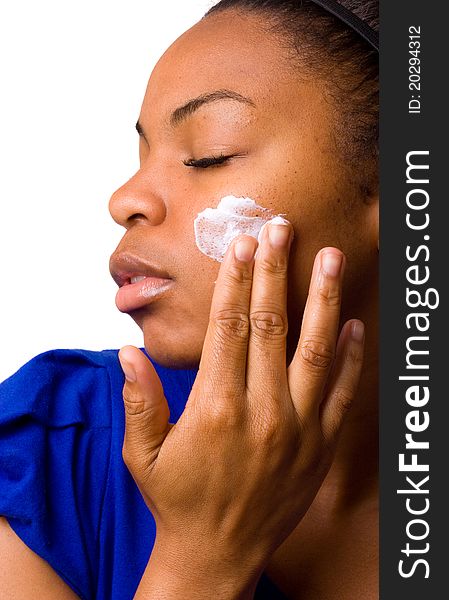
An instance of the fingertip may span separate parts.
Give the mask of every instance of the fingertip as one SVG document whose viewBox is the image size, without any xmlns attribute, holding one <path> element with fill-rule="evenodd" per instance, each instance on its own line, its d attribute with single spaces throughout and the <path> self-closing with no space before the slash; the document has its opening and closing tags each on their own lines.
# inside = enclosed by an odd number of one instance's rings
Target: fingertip
<svg viewBox="0 0 449 600">
<path fill-rule="evenodd" d="M 318 255 L 321 255 L 327 253 L 332 253 L 340 255 L 344 257 L 345 257 L 345 254 L 339 248 L 332 246 L 327 246 L 329 247 L 324 247 L 319 250 Z"/>
<path fill-rule="evenodd" d="M 125 376 L 126 381 L 133 383 L 137 381 L 137 376 L 136 369 L 133 362 L 133 346 L 125 346 L 119 351 L 118 356 L 121 367 Z"/>
<path fill-rule="evenodd" d="M 127 345 L 122 347 L 119 351 L 119 358 L 120 356 L 130 361 L 132 360 L 132 355 L 137 348 L 131 345 Z"/>
<path fill-rule="evenodd" d="M 129 363 L 133 364 L 137 370 L 149 362 L 148 358 L 144 352 L 140 349 L 134 346 L 130 345 L 126 345 L 119 350 L 119 357 L 121 357 Z"/>
<path fill-rule="evenodd" d="M 345 253 L 340 250 L 339 248 L 331 246 L 327 246 L 320 249 L 315 256 L 314 263 L 314 269 L 319 270 L 322 266 L 323 261 L 327 255 L 336 259 L 338 258 L 341 262 L 342 270 L 346 267 L 347 259 Z"/>
<path fill-rule="evenodd" d="M 233 245 L 234 255 L 240 262 L 249 263 L 253 260 L 258 246 L 257 240 L 253 237 L 249 235 L 239 235 Z"/>
<path fill-rule="evenodd" d="M 351 339 L 356 342 L 360 344 L 364 343 L 365 333 L 365 328 L 364 324 L 361 320 L 355 319 L 350 321 L 349 328 Z"/>
</svg>

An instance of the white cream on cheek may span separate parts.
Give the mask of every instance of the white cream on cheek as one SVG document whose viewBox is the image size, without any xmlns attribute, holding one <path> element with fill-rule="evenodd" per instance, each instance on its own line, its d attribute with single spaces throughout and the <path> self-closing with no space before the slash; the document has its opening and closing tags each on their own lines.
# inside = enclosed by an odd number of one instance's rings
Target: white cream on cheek
<svg viewBox="0 0 449 600">
<path fill-rule="evenodd" d="M 272 210 L 262 207 L 249 197 L 236 197 L 231 195 L 222 198 L 216 208 L 207 208 L 198 214 L 194 221 L 194 228 L 196 245 L 201 252 L 214 260 L 222 262 L 227 249 L 234 238 L 242 234 L 251 235 L 257 239 L 264 225 L 270 221 L 280 223 L 285 222 L 281 215 L 275 215 Z"/>
</svg>

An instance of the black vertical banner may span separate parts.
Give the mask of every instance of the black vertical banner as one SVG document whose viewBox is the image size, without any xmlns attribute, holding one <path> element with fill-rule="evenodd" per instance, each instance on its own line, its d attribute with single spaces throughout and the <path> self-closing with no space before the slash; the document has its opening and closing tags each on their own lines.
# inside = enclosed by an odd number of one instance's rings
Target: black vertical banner
<svg viewBox="0 0 449 600">
<path fill-rule="evenodd" d="M 380 246 L 381 268 L 381 501 L 380 596 L 382 600 L 449 598 L 449 403 L 449 325 L 447 296 L 449 265 L 447 205 L 449 198 L 446 182 L 449 171 L 447 164 L 448 118 L 446 47 L 449 26 L 444 14 L 447 5 L 435 0 L 423 1 L 411 0 L 403 1 L 381 0 L 381 117 L 381 223 Z"/>
</svg>

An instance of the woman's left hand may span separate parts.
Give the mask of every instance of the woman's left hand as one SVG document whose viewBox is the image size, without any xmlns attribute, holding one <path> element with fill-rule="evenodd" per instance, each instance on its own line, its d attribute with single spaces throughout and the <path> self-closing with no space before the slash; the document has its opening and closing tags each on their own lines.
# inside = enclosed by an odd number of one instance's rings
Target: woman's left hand
<svg viewBox="0 0 449 600">
<path fill-rule="evenodd" d="M 183 579 L 178 589 L 199 585 L 201 576 L 207 575 L 203 596 L 220 584 L 239 590 L 254 583 L 251 578 L 260 573 L 270 556 L 301 520 L 314 498 L 332 461 L 345 414 L 354 396 L 360 374 L 363 350 L 363 324 L 356 320 L 347 322 L 339 336 L 340 304 L 345 257 L 336 248 L 323 248 L 316 257 L 297 350 L 288 370 L 286 366 L 288 234 L 291 225 L 270 225 L 265 228 L 257 258 L 253 259 L 256 241 L 246 236 L 236 240 L 228 250 L 217 281 L 199 372 L 184 412 L 176 425 L 169 424 L 169 409 L 157 374 L 148 359 L 136 348 L 126 347 L 119 356 L 128 379 L 125 385 L 126 431 L 124 446 L 125 461 L 156 521 L 157 529 L 156 545 L 150 562 L 159 573 L 167 572 L 161 588 L 173 583 L 172 571 L 182 570 Z M 237 246 L 241 242 L 247 246 L 246 260 L 239 259 Z M 280 229 L 269 241 L 274 226 Z M 150 587 L 155 585 L 154 570 Z"/>
</svg>

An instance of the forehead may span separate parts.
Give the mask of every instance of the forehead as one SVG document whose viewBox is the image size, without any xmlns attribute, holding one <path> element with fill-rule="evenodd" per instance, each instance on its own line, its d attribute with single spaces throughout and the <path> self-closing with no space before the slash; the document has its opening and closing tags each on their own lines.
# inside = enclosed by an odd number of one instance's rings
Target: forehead
<svg viewBox="0 0 449 600">
<path fill-rule="evenodd" d="M 240 14 L 229 10 L 202 20 L 176 40 L 162 56 L 150 77 L 142 109 L 142 113 L 167 113 L 190 99 L 214 90 L 229 89 L 254 100 L 257 105 L 262 104 L 265 109 L 278 108 L 280 100 L 287 102 L 297 94 L 301 85 L 300 73 L 297 67 L 291 68 L 289 64 L 288 51 L 274 34 L 268 32 L 263 18 L 259 16 Z"/>
</svg>

